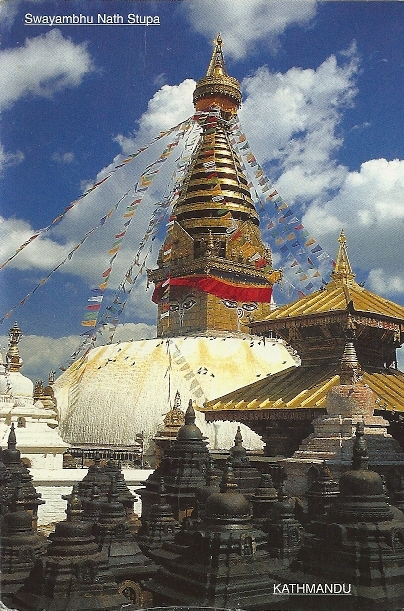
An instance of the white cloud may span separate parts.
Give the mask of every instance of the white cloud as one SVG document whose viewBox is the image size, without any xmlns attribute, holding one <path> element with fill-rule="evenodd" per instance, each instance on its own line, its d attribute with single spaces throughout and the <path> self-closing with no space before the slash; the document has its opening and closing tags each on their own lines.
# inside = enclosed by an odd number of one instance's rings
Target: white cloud
<svg viewBox="0 0 404 611">
<path fill-rule="evenodd" d="M 55 152 L 52 156 L 52 160 L 56 162 L 56 163 L 65 164 L 69 164 L 74 162 L 75 158 L 75 156 L 73 152 L 60 153 L 61 152 Z"/>
<path fill-rule="evenodd" d="M 346 172 L 338 191 L 333 197 L 315 201 L 309 208 L 303 219 L 304 224 L 310 227 L 319 240 L 323 239 L 328 244 L 333 243 L 332 256 L 337 248 L 335 237 L 343 226 L 347 235 L 351 264 L 355 269 L 370 270 L 366 286 L 375 292 L 386 296 L 404 293 L 404 274 L 397 271 L 397 261 L 402 251 L 402 236 L 404 228 L 404 160 L 373 159 L 363 163 L 357 172 Z"/>
<path fill-rule="evenodd" d="M 344 168 L 336 165 L 334 159 L 335 153 L 342 143 L 336 132 L 344 109 L 351 104 L 356 92 L 355 77 L 359 68 L 354 46 L 340 66 L 335 56 L 330 56 L 316 70 L 293 67 L 284 74 L 271 72 L 266 66 L 260 68 L 250 77 L 244 79 L 242 85 L 246 96 L 240 112 L 240 118 L 252 148 L 261 162 L 269 164 L 272 179 L 276 179 L 278 189 L 289 201 L 295 198 L 306 199 L 318 197 L 329 189 L 338 187 L 345 174 Z"/>
<path fill-rule="evenodd" d="M 368 278 L 368 285 L 371 290 L 380 295 L 391 293 L 404 293 L 404 273 L 400 275 L 387 275 L 384 270 L 379 268 L 370 271 Z"/>
<path fill-rule="evenodd" d="M 33 267 L 42 270 L 50 269 L 56 264 L 58 260 L 62 260 L 66 253 L 68 252 L 69 244 L 62 246 L 45 235 L 37 237 L 25 250 L 24 248 L 12 262 L 13 267 L 24 270 L 29 269 Z M 17 250 L 21 244 L 28 240 L 35 232 L 33 228 L 26 221 L 14 218 L 6 219 L 0 216 L 0 259 L 2 263 Z"/>
<path fill-rule="evenodd" d="M 38 378 L 47 381 L 50 370 L 55 370 L 59 374 L 58 368 L 67 360 L 77 347 L 79 341 L 78 337 L 73 335 L 57 338 L 35 335 L 23 335 L 19 345 L 19 350 L 23 363 L 21 373 L 34 381 Z M 3 356 L 7 353 L 8 337 L 2 336 L 0 340 Z"/>
<path fill-rule="evenodd" d="M 148 103 L 147 111 L 142 115 L 138 122 L 138 128 L 134 135 L 127 136 L 121 135 L 117 135 L 115 139 L 120 145 L 123 153 L 128 154 L 133 152 L 139 146 L 145 143 L 155 136 L 161 131 L 171 128 L 192 115 L 194 111 L 192 100 L 192 96 L 196 82 L 191 79 L 187 79 L 178 85 L 163 85 L 154 95 Z"/>
<path fill-rule="evenodd" d="M 94 69 L 92 60 L 84 44 L 75 45 L 69 38 L 64 38 L 60 31 L 55 29 L 43 35 L 26 40 L 24 46 L 5 50 L 0 52 L 0 111 L 10 107 L 19 99 L 25 96 L 30 95 L 49 97 L 64 88 L 78 86 L 86 75 Z M 0 172 L 8 165 L 13 165 L 24 160 L 23 152 L 6 152 L 0 143 Z M 7 19 L 12 21 L 15 12 L 9 7 L 1 7 Z M 10 0 L 9 5 L 13 4 Z"/>
<path fill-rule="evenodd" d="M 114 338 L 114 342 L 120 341 L 120 342 L 141 340 L 142 339 L 151 339 L 156 337 L 156 329 L 155 325 L 148 325 L 144 323 L 127 323 L 123 324 L 118 324 Z"/>
<path fill-rule="evenodd" d="M 34 381 L 39 378 L 44 381 L 48 380 L 49 371 L 56 371 L 56 378 L 61 372 L 59 368 L 67 363 L 70 357 L 78 347 L 81 342 L 80 338 L 76 335 L 71 335 L 58 338 L 36 335 L 23 335 L 19 345 L 19 350 L 23 363 L 21 373 Z M 150 325 L 143 323 L 127 323 L 123 324 L 119 324 L 116 330 L 114 341 L 127 341 L 145 339 L 149 339 L 156 336 L 156 329 L 154 325 Z M 0 336 L 0 346 L 3 357 L 4 358 L 7 351 L 9 338 L 6 336 Z"/>
<path fill-rule="evenodd" d="M 299 1 L 271 0 L 216 0 L 207 7 L 206 3 L 189 0 L 182 5 L 192 26 L 195 30 L 211 39 L 215 38 L 219 30 L 223 38 L 226 55 L 239 59 L 251 52 L 258 41 L 265 41 L 269 47 L 276 49 L 280 37 L 290 25 L 309 25 L 316 13 L 317 2 L 310 0 Z"/>
<path fill-rule="evenodd" d="M 3 28 L 10 27 L 14 21 L 15 18 L 18 12 L 20 2 L 17 0 L 12 1 L 10 0 L 2 0 L 0 3 L 0 16 Z"/>
<path fill-rule="evenodd" d="M 30 94 L 48 97 L 66 87 L 74 87 L 79 85 L 86 74 L 93 70 L 92 60 L 84 44 L 75 45 L 69 38 L 64 38 L 59 30 L 55 29 L 43 35 L 26 40 L 24 46 L 2 51 L 0 55 L 0 60 L 2 67 L 0 74 L 0 108 L 6 108 L 22 97 Z"/>
<path fill-rule="evenodd" d="M 19 150 L 12 153 L 5 150 L 3 145 L 0 142 L 0 172 L 6 167 L 20 164 L 24 159 L 24 153 Z"/>
</svg>

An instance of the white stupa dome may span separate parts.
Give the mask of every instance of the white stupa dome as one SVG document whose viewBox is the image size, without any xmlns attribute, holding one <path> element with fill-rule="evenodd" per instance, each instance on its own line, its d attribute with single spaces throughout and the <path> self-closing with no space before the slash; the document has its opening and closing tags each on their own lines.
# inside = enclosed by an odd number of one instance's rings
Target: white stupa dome
<svg viewBox="0 0 404 611">
<path fill-rule="evenodd" d="M 130 445 L 138 433 L 143 432 L 146 443 L 154 436 L 173 403 L 176 390 L 180 392 L 184 407 L 190 398 L 200 407 L 206 401 L 225 394 L 267 375 L 298 364 L 282 340 L 264 340 L 256 337 L 239 335 L 222 337 L 193 336 L 165 339 L 161 338 L 128 342 L 95 348 L 83 359 L 74 364 L 56 380 L 54 387 L 60 413 L 60 431 L 65 441 L 72 444 L 103 444 Z M 233 444 L 237 423 L 225 423 L 221 426 L 206 423 L 203 414 L 197 413 L 197 423 L 210 441 L 211 448 L 228 448 Z M 246 427 L 242 427 L 245 447 L 263 447 L 258 435 Z"/>
<path fill-rule="evenodd" d="M 32 401 L 34 386 L 32 381 L 28 378 L 24 376 L 19 372 L 14 371 L 10 371 L 8 374 L 11 389 L 14 397 L 21 397 L 28 398 Z"/>
</svg>

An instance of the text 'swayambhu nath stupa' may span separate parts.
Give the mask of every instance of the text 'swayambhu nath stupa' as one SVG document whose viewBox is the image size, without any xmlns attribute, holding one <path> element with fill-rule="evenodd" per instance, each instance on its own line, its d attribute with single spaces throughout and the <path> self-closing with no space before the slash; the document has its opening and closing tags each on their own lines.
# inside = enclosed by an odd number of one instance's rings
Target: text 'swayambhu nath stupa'
<svg viewBox="0 0 404 611">
<path fill-rule="evenodd" d="M 61 375 L 55 385 L 61 416 L 61 429 L 64 439 L 72 444 L 131 444 L 136 434 L 142 431 L 148 440 L 155 434 L 177 390 L 186 403 L 190 397 L 199 405 L 267 375 L 299 364 L 283 340 L 262 341 L 249 334 L 248 323 L 270 315 L 272 285 L 281 278 L 281 272 L 272 269 L 271 250 L 261 239 L 258 217 L 238 155 L 230 141 L 230 127 L 242 100 L 238 80 L 227 75 L 219 34 L 206 75 L 198 81 L 194 94 L 194 104 L 202 133 L 171 217 L 167 235 L 159 254 L 156 269 L 148 271 L 149 282 L 155 285 L 153 299 L 158 305 L 157 339 L 122 343 L 96 348 Z M 232 444 L 235 431 L 229 424 L 208 426 L 200 423 L 212 446 L 228 448 Z M 259 443 L 259 437 L 245 429 L 242 436 L 247 444 Z"/>
</svg>

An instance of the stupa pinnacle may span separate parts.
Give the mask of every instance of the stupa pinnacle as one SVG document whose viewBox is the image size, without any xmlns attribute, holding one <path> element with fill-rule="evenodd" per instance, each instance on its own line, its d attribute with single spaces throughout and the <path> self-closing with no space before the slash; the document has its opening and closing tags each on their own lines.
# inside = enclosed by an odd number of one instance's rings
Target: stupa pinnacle
<svg viewBox="0 0 404 611">
<path fill-rule="evenodd" d="M 254 318 L 262 318 L 269 314 L 272 285 L 281 278 L 281 273 L 272 269 L 271 250 L 263 244 L 259 229 L 259 218 L 250 193 L 247 179 L 243 172 L 241 160 L 231 144 L 232 119 L 241 103 L 240 86 L 236 78 L 228 76 L 223 58 L 221 38 L 218 34 L 206 76 L 198 81 L 193 97 L 197 118 L 202 130 L 200 141 L 195 151 L 178 200 L 174 208 L 169 231 L 158 256 L 158 269 L 149 272 L 149 279 L 156 284 L 153 299 L 158 305 L 158 319 L 157 330 L 159 336 L 172 336 L 219 331 L 248 332 L 247 324 Z"/>
</svg>

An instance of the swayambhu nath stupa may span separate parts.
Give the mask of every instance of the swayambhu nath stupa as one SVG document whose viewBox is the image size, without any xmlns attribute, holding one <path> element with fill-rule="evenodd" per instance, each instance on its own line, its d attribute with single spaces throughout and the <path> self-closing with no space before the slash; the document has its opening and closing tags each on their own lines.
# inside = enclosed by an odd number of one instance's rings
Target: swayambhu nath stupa
<svg viewBox="0 0 404 611">
<path fill-rule="evenodd" d="M 201 134 L 172 212 L 166 237 L 159 253 L 156 269 L 148 270 L 148 281 L 154 284 L 153 301 L 158 304 L 157 338 L 95 347 L 83 358 L 70 366 L 54 384 L 60 413 L 60 430 L 65 441 L 75 446 L 85 444 L 126 446 L 134 443 L 136 434 L 143 433 L 146 444 L 155 435 L 177 392 L 186 403 L 191 398 L 197 405 L 251 383 L 259 378 L 299 364 L 299 360 L 282 339 L 263 340 L 249 334 L 248 324 L 253 320 L 266 318 L 271 310 L 272 287 L 283 275 L 272 268 L 271 249 L 262 242 L 259 226 L 259 216 L 253 202 L 240 157 L 231 143 L 231 126 L 241 102 L 240 83 L 227 74 L 219 35 L 205 76 L 197 82 L 193 99 Z M 214 449 L 231 447 L 238 423 L 205 424 L 203 415 L 198 414 L 198 423 Z M 248 447 L 262 447 L 260 437 L 243 425 L 243 439 Z"/>
</svg>

